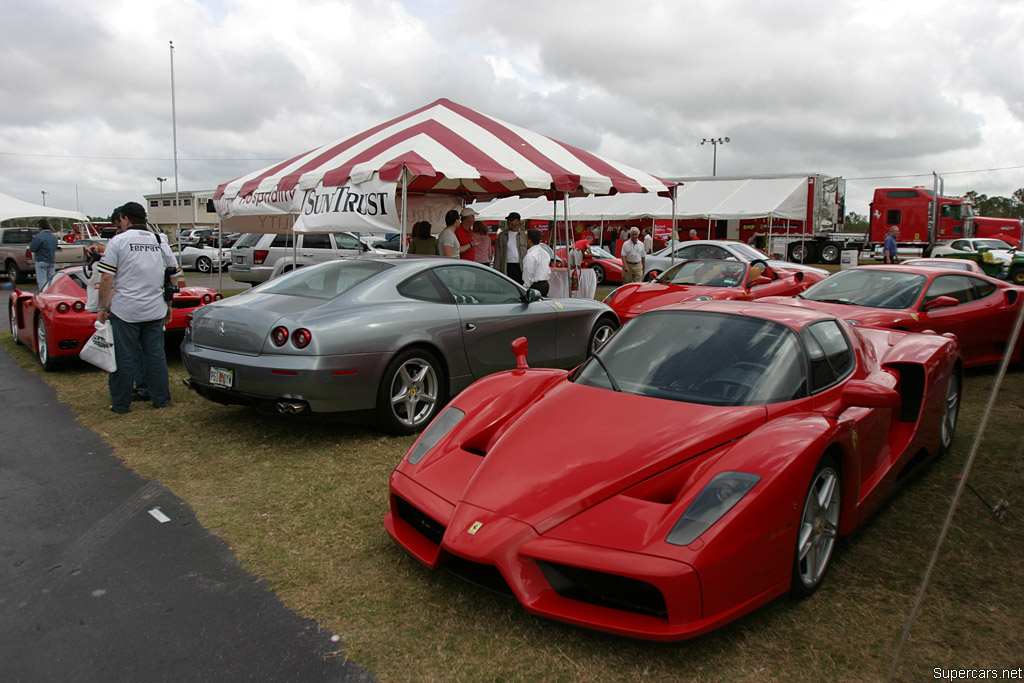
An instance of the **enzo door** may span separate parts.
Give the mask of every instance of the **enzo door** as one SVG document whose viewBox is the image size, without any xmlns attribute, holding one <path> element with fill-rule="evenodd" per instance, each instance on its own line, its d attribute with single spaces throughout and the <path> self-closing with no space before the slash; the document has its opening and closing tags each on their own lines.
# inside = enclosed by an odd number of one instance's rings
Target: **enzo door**
<svg viewBox="0 0 1024 683">
<path fill-rule="evenodd" d="M 528 303 L 524 301 L 522 289 L 503 276 L 486 269 L 454 264 L 432 270 L 447 289 L 458 307 L 467 357 L 472 373 L 477 378 L 515 366 L 515 359 L 510 351 L 511 341 L 525 335 L 529 344 L 529 361 L 532 366 L 549 367 L 556 363 L 557 312 L 550 303 L 543 301 Z"/>
</svg>

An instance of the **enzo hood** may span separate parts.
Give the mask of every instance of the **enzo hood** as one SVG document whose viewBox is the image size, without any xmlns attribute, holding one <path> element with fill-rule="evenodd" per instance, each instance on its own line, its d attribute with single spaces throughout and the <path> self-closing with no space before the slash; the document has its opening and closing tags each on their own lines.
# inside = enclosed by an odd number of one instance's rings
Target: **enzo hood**
<svg viewBox="0 0 1024 683">
<path fill-rule="evenodd" d="M 473 408 L 461 406 L 457 398 L 453 405 L 467 411 L 466 422 L 458 427 L 454 439 L 445 439 L 413 469 L 404 471 L 423 485 L 453 502 L 467 503 L 528 524 L 542 533 L 601 501 L 669 467 L 712 450 L 755 429 L 766 421 L 765 406 L 708 406 L 616 393 L 614 402 L 608 400 L 609 391 L 562 381 L 523 410 L 512 413 L 511 422 L 485 452 L 473 451 L 481 461 L 468 481 L 453 481 L 448 468 L 430 466 L 449 455 L 467 455 L 461 446 L 474 441 Z M 722 424 L 727 421 L 731 437 L 723 436 Z M 480 425 L 479 430 L 493 429 L 494 424 Z M 615 405 L 615 411 L 600 406 Z"/>
</svg>

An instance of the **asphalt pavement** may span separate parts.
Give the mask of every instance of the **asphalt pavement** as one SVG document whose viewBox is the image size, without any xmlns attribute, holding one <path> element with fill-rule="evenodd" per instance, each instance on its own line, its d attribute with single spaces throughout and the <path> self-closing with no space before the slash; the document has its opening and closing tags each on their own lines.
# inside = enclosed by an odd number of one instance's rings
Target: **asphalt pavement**
<svg viewBox="0 0 1024 683">
<path fill-rule="evenodd" d="M 7 683 L 55 682 L 246 681 L 373 681 L 373 674 L 348 662 L 329 633 L 285 608 L 264 582 L 245 572 L 224 542 L 200 526 L 191 508 L 157 482 L 142 479 L 124 467 L 98 435 L 79 424 L 70 408 L 57 400 L 54 390 L 0 349 L 0 506 L 0 681 Z"/>
</svg>

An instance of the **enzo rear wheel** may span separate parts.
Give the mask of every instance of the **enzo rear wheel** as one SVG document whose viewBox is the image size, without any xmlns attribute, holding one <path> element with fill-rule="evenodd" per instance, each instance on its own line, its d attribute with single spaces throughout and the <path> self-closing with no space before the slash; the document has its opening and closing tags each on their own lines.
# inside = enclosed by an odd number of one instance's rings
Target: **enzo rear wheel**
<svg viewBox="0 0 1024 683">
<path fill-rule="evenodd" d="M 941 435 L 940 456 L 947 454 L 950 450 L 954 435 L 959 412 L 961 393 L 959 376 L 955 368 L 947 383 L 944 412 L 941 427 Z"/>
<path fill-rule="evenodd" d="M 45 323 L 42 317 L 36 319 L 36 333 L 37 355 L 44 370 L 49 371 L 53 369 L 54 363 L 48 352 L 47 332 Z"/>
<path fill-rule="evenodd" d="M 593 264 L 589 267 L 594 271 L 596 279 L 597 284 L 600 285 L 604 282 L 605 278 L 605 273 L 604 269 L 601 265 Z"/>
<path fill-rule="evenodd" d="M 422 349 L 410 349 L 398 354 L 389 364 L 384 373 L 378 393 L 377 414 L 381 426 L 388 431 L 401 434 L 410 434 L 421 430 L 434 418 L 444 401 L 443 376 L 440 364 L 432 352 Z"/>
<path fill-rule="evenodd" d="M 15 344 L 20 346 L 22 343 L 19 338 L 18 333 L 18 323 L 16 306 L 12 303 L 9 307 L 10 330 Z"/>
<path fill-rule="evenodd" d="M 791 592 L 794 597 L 808 597 L 818 589 L 828 569 L 837 538 L 841 506 L 841 483 L 838 463 L 832 455 L 825 455 L 818 463 L 807 492 L 798 530 L 792 575 Z"/>
</svg>

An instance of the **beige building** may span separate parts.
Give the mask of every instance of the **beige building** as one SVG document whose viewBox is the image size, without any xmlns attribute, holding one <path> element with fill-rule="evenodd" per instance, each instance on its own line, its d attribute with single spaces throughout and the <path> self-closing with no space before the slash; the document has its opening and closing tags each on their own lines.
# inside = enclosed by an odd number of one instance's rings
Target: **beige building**
<svg viewBox="0 0 1024 683">
<path fill-rule="evenodd" d="M 220 219 L 213 207 L 212 201 L 214 190 L 204 191 L 179 191 L 177 200 L 174 192 L 144 195 L 149 222 L 156 225 L 168 235 L 173 235 L 180 220 L 181 230 L 196 228 L 217 228 L 220 224 Z"/>
</svg>

